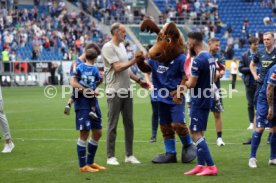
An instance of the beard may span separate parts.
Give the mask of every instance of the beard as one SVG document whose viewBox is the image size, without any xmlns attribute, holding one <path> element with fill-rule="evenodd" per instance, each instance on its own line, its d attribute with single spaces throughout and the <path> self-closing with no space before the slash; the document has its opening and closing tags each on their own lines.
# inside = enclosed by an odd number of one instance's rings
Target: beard
<svg viewBox="0 0 276 183">
<path fill-rule="evenodd" d="M 197 56 L 196 55 L 196 53 L 194 49 L 192 48 L 190 48 L 189 51 L 190 51 L 190 55 L 193 57 Z"/>
</svg>

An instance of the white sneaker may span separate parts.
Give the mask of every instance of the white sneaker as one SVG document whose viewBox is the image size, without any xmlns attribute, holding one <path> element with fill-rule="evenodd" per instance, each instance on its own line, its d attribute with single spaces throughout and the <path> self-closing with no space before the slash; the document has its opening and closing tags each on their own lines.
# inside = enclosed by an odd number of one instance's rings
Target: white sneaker
<svg viewBox="0 0 276 183">
<path fill-rule="evenodd" d="M 257 162 L 256 158 L 251 158 L 250 157 L 249 162 L 248 164 L 250 168 L 257 168 L 257 166 L 256 162 Z"/>
<path fill-rule="evenodd" d="M 136 157 L 132 155 L 133 156 L 126 157 L 125 159 L 125 163 L 139 164 L 140 164 L 140 163 L 139 159 L 138 161 Z"/>
<path fill-rule="evenodd" d="M 119 161 L 118 163 L 117 158 L 113 157 L 107 159 L 107 164 L 110 165 L 119 165 Z"/>
<path fill-rule="evenodd" d="M 14 142 L 9 142 L 11 143 L 6 143 L 3 150 L 2 149 L 2 153 L 11 153 L 13 149 L 15 146 L 13 143 Z"/>
<path fill-rule="evenodd" d="M 254 128 L 254 124 L 252 123 L 250 123 L 249 128 L 248 126 L 247 130 L 253 130 Z"/>
<path fill-rule="evenodd" d="M 221 137 L 219 138 L 217 138 L 217 146 L 225 146 L 225 144 L 222 139 Z"/>
<path fill-rule="evenodd" d="M 268 161 L 268 165 L 276 165 L 276 159 L 273 159 Z"/>
</svg>

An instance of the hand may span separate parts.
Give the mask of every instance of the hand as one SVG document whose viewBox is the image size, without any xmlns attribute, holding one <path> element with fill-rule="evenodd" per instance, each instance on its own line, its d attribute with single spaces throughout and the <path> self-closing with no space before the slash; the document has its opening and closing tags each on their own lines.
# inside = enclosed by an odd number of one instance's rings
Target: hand
<svg viewBox="0 0 276 183">
<path fill-rule="evenodd" d="M 254 79 L 257 81 L 261 80 L 260 79 L 260 74 L 256 75 L 255 74 Z"/>
<path fill-rule="evenodd" d="M 225 73 L 225 70 L 220 70 L 222 71 L 219 71 L 220 76 L 218 77 L 222 78 Z"/>
<path fill-rule="evenodd" d="M 270 107 L 269 106 L 267 118 L 268 120 L 272 120 L 274 115 L 274 109 Z"/>
<path fill-rule="evenodd" d="M 151 91 L 155 90 L 154 89 L 154 87 L 152 83 L 148 83 L 149 87 L 148 89 Z"/>
<path fill-rule="evenodd" d="M 150 87 L 150 85 L 145 81 L 143 80 L 141 80 L 140 79 L 139 84 L 142 88 L 149 89 Z"/>
<path fill-rule="evenodd" d="M 175 90 L 170 93 L 170 94 L 172 97 L 173 102 L 175 102 L 177 104 L 182 104 L 183 102 L 183 98 L 181 94 L 178 94 L 178 90 Z M 181 97 L 178 97 L 179 96 Z"/>
<path fill-rule="evenodd" d="M 145 57 L 142 51 L 139 51 L 135 53 L 135 58 L 136 62 L 140 63 L 143 62 L 144 62 L 145 58 Z"/>
<path fill-rule="evenodd" d="M 144 57 L 144 55 L 142 51 L 137 51 L 135 54 L 135 58 Z"/>
</svg>

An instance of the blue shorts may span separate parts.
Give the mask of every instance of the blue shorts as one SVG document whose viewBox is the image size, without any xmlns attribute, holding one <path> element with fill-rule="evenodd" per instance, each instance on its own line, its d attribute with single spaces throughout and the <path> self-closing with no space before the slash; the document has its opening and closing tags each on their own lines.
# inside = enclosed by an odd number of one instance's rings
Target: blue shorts
<svg viewBox="0 0 276 183">
<path fill-rule="evenodd" d="M 208 109 L 200 109 L 191 107 L 190 110 L 190 130 L 193 131 L 206 131 L 207 127 L 208 117 L 210 110 Z"/>
<path fill-rule="evenodd" d="M 172 122 L 181 123 L 185 123 L 185 117 L 184 112 L 185 108 L 184 103 L 179 105 L 180 104 L 167 104 L 162 102 L 158 102 L 158 111 L 160 119 L 160 125 L 165 124 L 171 123 Z"/>
<path fill-rule="evenodd" d="M 266 103 L 260 102 L 258 100 L 257 107 L 256 123 L 256 127 L 259 128 L 264 128 L 268 127 L 270 128 L 276 126 L 276 117 L 274 113 L 274 116 L 272 120 L 268 120 L 267 117 L 268 111 L 268 107 Z"/>
<path fill-rule="evenodd" d="M 96 113 L 98 118 L 96 119 L 92 119 L 89 115 L 92 109 L 84 109 L 76 110 L 76 129 L 79 130 L 85 130 L 98 129 L 102 129 L 102 117 L 101 112 L 97 101 L 95 108 L 95 113 Z"/>
</svg>

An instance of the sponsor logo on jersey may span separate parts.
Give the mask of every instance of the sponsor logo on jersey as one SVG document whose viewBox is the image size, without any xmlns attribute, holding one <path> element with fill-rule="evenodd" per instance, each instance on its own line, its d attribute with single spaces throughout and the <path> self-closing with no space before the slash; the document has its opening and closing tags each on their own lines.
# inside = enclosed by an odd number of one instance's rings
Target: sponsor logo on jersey
<svg viewBox="0 0 276 183">
<path fill-rule="evenodd" d="M 163 74 L 165 72 L 169 69 L 169 67 L 161 66 L 159 66 L 157 70 L 157 72 Z"/>
<path fill-rule="evenodd" d="M 274 61 L 262 61 L 262 67 L 267 67 Z"/>
</svg>

